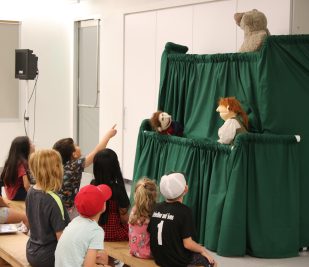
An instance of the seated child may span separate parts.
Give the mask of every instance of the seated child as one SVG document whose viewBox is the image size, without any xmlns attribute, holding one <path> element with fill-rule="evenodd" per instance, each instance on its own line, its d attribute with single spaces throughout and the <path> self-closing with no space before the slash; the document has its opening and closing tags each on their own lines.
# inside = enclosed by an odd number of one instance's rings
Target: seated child
<svg viewBox="0 0 309 267">
<path fill-rule="evenodd" d="M 1 176 L 0 180 L 4 185 L 5 192 L 8 199 L 13 200 L 25 200 L 27 193 L 28 189 L 30 188 L 31 176 L 28 169 L 28 159 L 30 155 L 34 150 L 34 146 L 30 140 L 28 136 L 19 136 L 12 141 L 8 156 L 5 163 Z"/>
<path fill-rule="evenodd" d="M 55 254 L 55 267 L 63 267 L 61 266 L 72 267 L 95 266 L 96 263 L 106 265 L 108 262 L 108 257 L 106 253 L 98 257 L 98 251 L 104 249 L 104 231 L 98 224 L 99 216 L 106 210 L 106 201 L 111 197 L 112 193 L 111 189 L 106 185 L 101 185 L 97 186 L 91 185 L 86 185 L 77 194 L 75 198 L 75 205 L 80 215 L 72 220 L 70 224 L 65 229 L 58 243 Z"/>
<path fill-rule="evenodd" d="M 112 190 L 112 196 L 106 205 L 106 212 L 102 214 L 99 220 L 99 225 L 103 227 L 106 241 L 128 241 L 128 223 L 129 215 L 128 211 L 130 206 L 130 202 L 125 187 L 124 182 L 119 163 L 117 154 L 112 150 L 107 148 L 100 151 L 95 155 L 93 163 L 93 169 L 94 179 L 90 183 L 94 185 L 107 184 Z"/>
<path fill-rule="evenodd" d="M 141 258 L 152 258 L 150 248 L 150 236 L 147 229 L 154 207 L 156 203 L 157 191 L 156 183 L 154 181 L 147 178 L 141 178 L 137 183 L 135 188 L 134 201 L 134 205 L 131 211 L 129 218 L 129 241 L 130 253 L 135 256 Z"/>
<path fill-rule="evenodd" d="M 61 188 L 63 176 L 63 169 L 60 155 L 57 151 L 50 149 L 46 149 L 37 151 L 30 156 L 29 163 L 30 170 L 36 180 L 36 184 L 28 190 L 26 201 L 26 213 L 29 221 L 30 231 L 30 237 L 27 244 L 26 251 L 27 260 L 32 267 L 54 267 L 54 253 L 59 239 L 64 229 L 68 224 L 70 220 L 67 211 L 64 207 L 60 197 L 55 193 Z"/>
<path fill-rule="evenodd" d="M 59 194 L 63 201 L 69 213 L 70 218 L 72 219 L 78 215 L 74 206 L 74 199 L 79 189 L 82 176 L 82 173 L 86 167 L 90 166 L 93 162 L 94 157 L 97 152 L 105 148 L 112 137 L 116 135 L 117 131 L 115 128 L 116 126 L 115 124 L 105 135 L 96 147 L 85 157 L 81 156 L 81 152 L 79 147 L 75 144 L 72 138 L 65 138 L 58 141 L 54 144 L 53 149 L 57 150 L 61 154 L 64 172 L 63 182 L 61 190 L 60 189 Z"/>
<path fill-rule="evenodd" d="M 26 216 L 25 212 L 18 211 L 8 206 L 8 204 L 4 201 L 2 197 L 0 195 L 0 224 L 8 223 L 9 224 L 13 224 L 22 222 L 26 225 L 27 229 L 29 227 L 28 220 Z"/>
<path fill-rule="evenodd" d="M 204 247 L 194 241 L 194 227 L 191 209 L 182 203 L 184 195 L 188 192 L 188 189 L 184 175 L 180 173 L 170 173 L 172 174 L 162 176 L 160 183 L 160 191 L 165 199 L 165 201 L 156 205 L 153 212 L 148 228 L 150 235 L 150 243 L 151 251 L 157 265 L 164 267 L 187 267 L 188 265 L 207 266 L 207 267 L 214 266 L 215 262 L 214 260 Z"/>
</svg>

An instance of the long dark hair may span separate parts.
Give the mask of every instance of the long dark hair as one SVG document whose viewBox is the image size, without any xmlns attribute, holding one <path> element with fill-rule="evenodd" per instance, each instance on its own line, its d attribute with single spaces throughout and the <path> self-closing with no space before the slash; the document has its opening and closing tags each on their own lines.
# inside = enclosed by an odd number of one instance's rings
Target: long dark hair
<svg viewBox="0 0 309 267">
<path fill-rule="evenodd" d="M 8 157 L 5 163 L 3 170 L 1 174 L 1 179 L 6 186 L 11 186 L 15 185 L 18 177 L 18 168 L 20 164 L 23 164 L 26 170 L 28 170 L 28 160 L 30 152 L 30 145 L 31 147 L 30 139 L 26 136 L 19 136 L 14 139 L 11 144 Z"/>
<path fill-rule="evenodd" d="M 98 152 L 95 156 L 93 162 L 93 168 L 94 180 L 93 184 L 97 185 L 102 184 L 106 184 L 110 186 L 112 190 L 112 199 L 118 199 L 119 194 L 125 190 L 124 180 L 122 174 L 119 163 L 117 155 L 113 150 L 107 148 Z"/>
</svg>

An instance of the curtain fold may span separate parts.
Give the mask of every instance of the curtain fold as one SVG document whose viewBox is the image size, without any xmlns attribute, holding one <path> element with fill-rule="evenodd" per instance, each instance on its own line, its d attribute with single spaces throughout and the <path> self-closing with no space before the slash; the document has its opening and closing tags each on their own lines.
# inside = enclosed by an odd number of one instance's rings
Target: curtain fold
<svg viewBox="0 0 309 267">
<path fill-rule="evenodd" d="M 245 252 L 256 257 L 271 258 L 293 257 L 298 255 L 299 243 L 299 198 L 300 194 L 299 179 L 299 146 L 294 136 L 284 136 L 261 134 L 242 134 L 237 137 L 235 148 L 232 150 L 229 163 L 228 185 L 222 219 L 217 251 L 218 255 L 230 256 L 241 255 Z M 225 246 L 234 242 L 234 246 Z"/>
<path fill-rule="evenodd" d="M 309 95 L 309 35 L 289 35 L 285 36 L 272 36 L 272 38 L 267 38 L 262 51 L 260 63 L 265 66 L 264 71 L 260 75 L 260 80 L 263 85 L 261 89 L 260 100 L 257 104 L 261 113 L 261 121 L 264 131 L 269 133 L 292 134 L 297 134 L 301 136 L 299 157 L 300 167 L 300 247 L 309 246 L 309 215 L 308 210 L 309 196 L 308 192 L 309 184 L 309 166 L 308 162 L 309 148 L 309 125 L 307 122 L 307 110 Z"/>
<path fill-rule="evenodd" d="M 260 53 L 203 55 L 169 54 L 170 50 L 162 52 L 161 77 L 165 78 L 160 89 L 158 108 L 172 114 L 174 119 L 180 122 L 184 125 L 184 135 L 190 138 L 210 138 L 214 140 L 217 138 L 217 130 L 222 124 L 216 111 L 217 103 L 220 97 L 229 96 L 236 96 L 242 103 L 249 117 L 251 124 L 251 131 L 257 132 L 261 131 L 260 117 L 258 111 L 254 105 L 258 83 L 258 73 L 257 64 Z M 167 46 L 171 47 L 170 42 Z"/>
</svg>

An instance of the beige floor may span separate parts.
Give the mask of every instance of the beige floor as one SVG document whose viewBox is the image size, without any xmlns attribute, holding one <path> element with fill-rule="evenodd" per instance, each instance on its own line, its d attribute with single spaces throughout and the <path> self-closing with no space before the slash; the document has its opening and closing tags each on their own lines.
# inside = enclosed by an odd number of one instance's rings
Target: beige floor
<svg viewBox="0 0 309 267">
<path fill-rule="evenodd" d="M 243 257 L 232 258 L 228 257 L 223 257 L 216 255 L 217 254 L 211 252 L 211 253 L 214 257 L 217 263 L 217 267 L 309 267 L 309 252 L 302 252 L 299 257 L 290 258 L 282 259 L 262 259 L 250 257 L 249 256 Z M 120 267 L 123 265 L 120 263 L 115 267 Z"/>
<path fill-rule="evenodd" d="M 218 264 L 218 267 L 309 267 L 309 251 L 305 251 L 307 252 L 301 252 L 298 257 L 289 258 L 281 259 L 265 259 L 255 258 L 247 256 L 243 257 L 237 257 L 233 258 L 229 257 L 223 257 L 219 256 L 214 253 L 211 252 Z"/>
</svg>

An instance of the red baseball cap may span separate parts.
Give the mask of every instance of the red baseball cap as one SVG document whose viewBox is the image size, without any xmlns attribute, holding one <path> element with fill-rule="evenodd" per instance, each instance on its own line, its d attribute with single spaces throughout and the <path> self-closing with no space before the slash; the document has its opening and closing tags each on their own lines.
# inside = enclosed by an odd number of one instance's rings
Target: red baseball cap
<svg viewBox="0 0 309 267">
<path fill-rule="evenodd" d="M 80 215 L 84 217 L 91 217 L 97 214 L 103 210 L 104 204 L 112 195 L 112 191 L 110 187 L 104 184 L 103 184 L 96 186 L 92 185 L 88 185 L 81 188 L 81 189 L 77 194 L 75 198 L 75 204 L 76 208 Z"/>
</svg>

